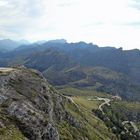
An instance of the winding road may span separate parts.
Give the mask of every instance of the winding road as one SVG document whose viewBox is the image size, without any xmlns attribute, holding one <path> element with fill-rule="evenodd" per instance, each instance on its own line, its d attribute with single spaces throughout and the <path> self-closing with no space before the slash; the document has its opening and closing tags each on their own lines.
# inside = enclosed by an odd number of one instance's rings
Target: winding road
<svg viewBox="0 0 140 140">
<path fill-rule="evenodd" d="M 103 98 L 96 96 L 96 98 L 93 98 L 89 97 L 86 99 L 91 101 L 91 100 L 95 101 L 94 100 L 100 101 L 104 101 L 104 102 L 100 104 L 98 108 L 102 113 L 103 114 L 105 114 L 103 110 L 103 107 L 106 105 L 110 106 L 110 102 L 113 100 L 108 98 Z M 122 124 L 123 125 L 125 130 L 128 132 L 128 130 L 125 126 L 125 124 L 129 123 L 133 128 L 135 132 L 138 132 L 139 130 L 135 123 L 131 121 L 123 121 Z M 72 98 L 73 97 L 65 96 L 67 98 L 79 109 L 79 106 L 76 104 Z"/>
<path fill-rule="evenodd" d="M 104 114 L 103 110 L 103 106 L 107 105 L 110 106 L 110 103 L 111 99 L 98 97 L 96 95 L 96 100 L 95 98 L 93 99 L 88 97 L 88 100 L 94 100 L 101 101 L 105 101 L 103 103 L 99 105 L 99 110 Z"/>
<path fill-rule="evenodd" d="M 106 105 L 110 106 L 110 102 L 111 100 L 107 98 L 103 98 L 97 97 L 97 100 L 101 101 L 105 101 L 100 105 L 99 106 L 99 110 L 103 112 L 104 113 L 102 108 L 104 108 L 102 107 Z"/>
<path fill-rule="evenodd" d="M 92 100 L 105 101 L 103 103 L 99 105 L 99 109 L 104 115 L 105 113 L 103 111 L 103 107 L 104 105 L 108 105 L 109 107 L 111 99 L 106 98 L 96 97 L 96 99 L 88 98 L 88 100 Z M 128 130 L 125 126 L 125 124 L 129 123 L 133 128 L 135 132 L 138 132 L 139 130 L 135 123 L 131 121 L 123 121 L 122 124 L 127 132 L 128 132 Z"/>
</svg>

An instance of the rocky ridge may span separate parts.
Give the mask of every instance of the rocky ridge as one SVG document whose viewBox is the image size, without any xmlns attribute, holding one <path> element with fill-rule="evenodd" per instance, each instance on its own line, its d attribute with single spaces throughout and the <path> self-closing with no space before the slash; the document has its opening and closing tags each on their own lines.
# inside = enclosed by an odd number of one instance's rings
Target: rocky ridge
<svg viewBox="0 0 140 140">
<path fill-rule="evenodd" d="M 6 70 L 2 69 L 0 71 L 0 101 L 1 111 L 10 116 L 11 121 L 15 122 L 18 127 L 21 131 L 25 137 L 35 140 L 35 139 L 39 140 L 46 139 L 55 140 L 59 140 L 59 136 L 58 131 L 55 125 L 55 122 L 67 115 L 67 113 L 63 108 L 62 101 L 62 97 L 55 93 L 51 87 L 43 77 L 40 73 L 34 70 L 30 70 L 30 71 L 25 68 L 17 68 L 15 69 L 8 69 L 10 70 L 4 69 Z M 58 112 L 54 112 L 54 106 L 55 106 Z M 4 122 L 0 121 L 2 126 L 5 126 Z M 55 97 L 55 104 L 53 101 Z"/>
</svg>

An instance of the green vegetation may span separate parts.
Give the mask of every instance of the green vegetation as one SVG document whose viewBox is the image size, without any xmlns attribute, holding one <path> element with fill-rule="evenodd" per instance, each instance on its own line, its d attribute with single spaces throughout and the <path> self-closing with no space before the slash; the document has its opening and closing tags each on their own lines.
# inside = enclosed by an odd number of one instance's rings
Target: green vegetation
<svg viewBox="0 0 140 140">
<path fill-rule="evenodd" d="M 26 140 L 26 139 L 20 131 L 20 130 L 13 125 L 9 125 L 11 126 L 7 126 L 3 128 L 0 128 L 0 139 L 3 140 Z"/>
<path fill-rule="evenodd" d="M 62 138 L 66 139 L 75 140 L 75 139 L 79 140 L 83 137 L 84 138 L 99 140 L 101 139 L 106 140 L 112 138 L 112 140 L 116 140 L 115 134 L 114 136 L 111 131 L 105 126 L 104 122 L 103 122 L 95 116 L 94 115 L 92 112 L 92 109 L 95 108 L 97 109 L 99 104 L 99 102 L 97 101 L 89 101 L 85 98 L 87 97 L 82 97 L 76 96 L 78 97 L 72 97 L 72 99 L 74 102 L 75 103 L 69 102 L 68 101 L 65 105 L 66 110 L 77 120 L 78 120 L 79 127 L 75 129 L 74 127 L 69 126 L 66 122 L 62 121 L 59 126 L 60 132 L 61 135 L 62 133 Z M 71 132 L 73 133 L 70 133 Z"/>
<path fill-rule="evenodd" d="M 129 80 L 128 76 L 122 73 L 111 70 L 107 68 L 101 67 L 88 67 L 76 66 L 78 67 L 73 67 L 69 69 L 64 69 L 61 71 L 56 71 L 58 72 L 52 71 L 48 71 L 50 72 L 45 71 L 44 75 L 48 78 L 49 82 L 56 86 L 56 88 L 74 88 L 83 90 L 96 91 L 106 93 L 113 95 L 118 95 L 122 97 L 124 99 L 131 101 L 135 101 L 135 100 L 139 101 L 140 98 L 138 98 L 140 89 L 138 86 L 134 86 L 133 84 L 129 84 L 128 86 Z"/>
<path fill-rule="evenodd" d="M 105 114 L 106 115 L 102 115 L 100 112 L 96 111 L 95 112 L 99 118 L 100 117 L 103 120 L 105 121 L 106 124 L 109 128 L 111 128 L 114 133 L 123 140 L 127 139 L 131 140 L 132 139 L 136 140 L 140 139 L 140 132 L 137 127 L 137 123 L 138 125 L 140 121 L 140 103 L 131 102 L 121 101 L 117 101 L 119 100 L 111 102 L 111 106 L 105 106 L 103 110 L 104 110 Z M 133 122 L 136 127 L 131 124 L 130 122 Z M 108 120 L 109 121 L 106 121 L 104 120 Z"/>
<path fill-rule="evenodd" d="M 138 128 L 139 128 L 140 117 L 140 103 L 138 102 L 132 102 L 124 101 L 119 99 L 113 99 L 113 97 L 109 95 L 102 92 L 98 92 L 94 90 L 89 89 L 77 88 L 73 88 L 66 86 L 60 86 L 62 87 L 57 87 L 60 93 L 71 98 L 75 105 L 75 107 L 72 105 L 67 106 L 66 110 L 67 109 L 72 115 L 81 120 L 84 122 L 84 120 L 91 123 L 93 127 L 100 131 L 100 132 L 106 136 L 105 134 L 111 132 L 110 133 L 110 137 L 113 132 L 116 135 L 117 139 L 126 140 L 126 139 L 131 140 L 138 140 L 139 136 L 139 132 L 134 132 L 134 128 L 131 124 L 127 123 L 124 125 L 121 123 L 124 121 L 134 121 Z M 97 97 L 108 98 L 112 100 L 111 103 L 110 101 L 111 106 L 106 106 L 106 104 L 103 108 L 104 114 L 99 110 L 99 105 L 103 103 L 104 102 L 95 100 L 96 98 Z M 128 132 L 126 131 L 124 127 L 125 127 L 130 131 Z M 73 109 L 77 106 L 77 110 Z M 81 115 L 84 119 L 83 121 L 81 117 Z M 99 117 L 100 119 L 96 118 Z"/>
<path fill-rule="evenodd" d="M 112 115 L 114 111 L 114 115 L 116 114 L 117 116 L 116 117 L 121 120 L 123 121 L 128 120 L 133 121 L 140 122 L 140 103 L 131 102 L 121 101 L 115 101 L 114 103 L 113 101 L 110 107 L 106 107 L 105 109 L 105 113 L 106 111 L 109 116 L 110 114 L 108 113 L 112 113 Z"/>
<path fill-rule="evenodd" d="M 93 110 L 97 110 L 99 106 L 102 102 L 103 101 L 99 101 L 95 100 L 97 96 L 102 97 L 106 97 L 111 98 L 111 96 L 107 94 L 95 91 L 80 89 L 66 87 L 62 89 L 59 89 L 59 92 L 64 95 L 70 97 L 72 101 L 72 103 L 70 102 L 65 105 L 67 111 L 78 120 L 81 122 L 82 122 L 83 126 L 86 126 L 82 128 L 83 129 L 78 131 L 80 131 L 84 130 L 84 132 L 82 132 L 83 135 L 85 131 L 87 133 L 87 137 L 90 139 L 103 139 L 108 140 L 106 139 L 112 138 L 112 140 L 113 140 L 117 139 L 115 135 L 112 132 L 112 131 L 107 128 L 104 122 L 99 119 L 94 115 Z M 89 100 L 92 99 L 94 99 L 93 100 Z M 77 132 L 76 134 L 78 134 Z"/>
<path fill-rule="evenodd" d="M 67 95 L 70 96 L 68 95 L 73 96 L 87 96 L 85 97 L 91 96 L 95 96 L 106 97 L 110 98 L 112 97 L 108 94 L 101 92 L 100 92 L 93 90 L 80 88 L 66 87 L 56 87 L 60 93 L 61 94 Z"/>
<path fill-rule="evenodd" d="M 26 139 L 19 129 L 17 128 L 19 127 L 15 126 L 14 122 L 12 122 L 10 117 L 4 113 L 5 112 L 1 109 L 3 108 L 0 108 L 0 140 L 26 140 Z"/>
<path fill-rule="evenodd" d="M 99 105 L 103 102 L 95 100 L 94 101 L 92 100 L 88 100 L 88 98 L 92 98 L 93 96 L 89 97 L 85 98 L 87 97 L 72 97 L 73 101 L 77 104 L 79 105 L 77 106 L 79 106 L 85 109 L 85 110 L 92 111 L 92 109 L 98 109 Z"/>
</svg>

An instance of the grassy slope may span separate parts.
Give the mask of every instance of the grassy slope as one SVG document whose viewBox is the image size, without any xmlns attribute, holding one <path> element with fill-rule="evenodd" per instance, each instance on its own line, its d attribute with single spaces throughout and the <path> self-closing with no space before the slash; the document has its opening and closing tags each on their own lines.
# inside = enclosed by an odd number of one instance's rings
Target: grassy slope
<svg viewBox="0 0 140 140">
<path fill-rule="evenodd" d="M 82 101 L 85 100 L 85 105 L 84 107 L 81 103 L 80 105 L 81 99 L 81 98 L 76 98 L 78 99 L 74 99 L 74 101 L 77 105 L 77 110 L 75 105 L 74 107 L 74 104 L 68 103 L 65 106 L 66 110 L 79 121 L 82 126 L 83 127 L 76 128 L 72 127 L 65 122 L 66 121 L 61 122 L 59 126 L 60 130 L 61 138 L 65 140 L 73 140 L 78 139 L 76 140 L 81 140 L 82 137 L 87 138 L 90 140 L 109 140 L 111 138 L 115 140 L 116 138 L 114 134 L 110 131 L 108 129 L 102 121 L 94 116 L 92 113 L 91 108 L 87 103 L 86 105 L 86 99 L 84 99 L 82 98 Z M 96 103 L 95 104 L 93 103 L 95 106 L 93 107 L 97 108 Z"/>
<path fill-rule="evenodd" d="M 73 96 L 87 96 L 85 97 L 90 96 L 95 96 L 106 97 L 110 98 L 112 97 L 108 94 L 106 94 L 102 92 L 98 92 L 94 90 L 86 89 L 75 88 L 67 86 L 65 87 L 66 86 L 62 86 L 60 87 L 56 87 L 59 91 L 60 93 Z"/>
<path fill-rule="evenodd" d="M 71 88 L 66 88 L 64 89 L 58 90 L 62 93 L 66 95 L 72 95 L 72 99 L 75 104 L 67 103 L 65 106 L 67 111 L 73 116 L 80 121 L 84 125 L 84 129 L 74 130 L 73 131 L 76 131 L 72 134 L 70 134 L 68 130 L 72 131 L 71 130 L 73 128 L 69 127 L 64 121 L 61 125 L 62 126 L 60 127 L 64 126 L 63 129 L 61 128 L 61 132 L 64 138 L 64 139 L 68 139 L 69 136 L 70 140 L 74 140 L 78 135 L 79 139 L 81 134 L 85 135 L 88 139 L 93 140 L 91 139 L 98 140 L 106 140 L 111 138 L 113 140 L 117 139 L 113 133 L 105 126 L 104 122 L 99 119 L 92 113 L 92 109 L 98 109 L 99 104 L 103 103 L 100 101 L 92 101 L 88 100 L 89 97 L 94 98 L 92 97 L 99 96 L 103 97 L 107 97 L 110 96 L 105 94 L 92 91 L 83 90 Z M 74 133 L 77 136 L 73 136 Z M 82 133 L 78 133 L 78 131 L 80 132 Z M 63 133 L 62 131 L 63 130 Z"/>
<path fill-rule="evenodd" d="M 111 98 L 111 96 L 107 94 L 100 92 L 99 92 L 92 90 L 83 89 L 79 89 L 68 87 L 62 87 L 58 90 L 66 96 L 70 96 L 78 107 L 80 111 L 81 113 L 82 111 L 83 117 L 87 120 L 89 121 L 86 121 L 91 123 L 94 128 L 93 130 L 90 128 L 89 129 L 94 132 L 95 131 L 94 129 L 96 129 L 95 135 L 96 133 L 107 139 L 107 137 L 113 137 L 112 130 L 111 132 L 110 128 L 107 128 L 103 121 L 102 121 L 95 116 L 93 115 L 92 110 L 97 110 L 99 105 L 103 102 L 102 101 L 88 100 L 89 98 L 93 98 L 97 96 L 101 97 L 110 98 Z M 131 102 L 120 100 L 113 100 L 115 101 L 111 102 L 111 106 L 106 110 L 105 111 L 109 117 L 109 118 L 113 118 L 112 117 L 115 119 L 114 121 L 117 125 L 117 122 L 129 120 L 136 121 L 132 119 L 134 115 L 140 112 L 140 103 L 138 102 Z M 136 124 L 139 129 L 140 127 L 140 121 L 138 120 L 134 123 Z M 79 118 L 79 116 L 70 110 L 70 112 L 78 118 Z M 117 140 L 118 139 L 120 138 L 118 134 L 117 134 L 118 136 Z M 117 119 L 114 118 L 119 118 Z"/>
</svg>

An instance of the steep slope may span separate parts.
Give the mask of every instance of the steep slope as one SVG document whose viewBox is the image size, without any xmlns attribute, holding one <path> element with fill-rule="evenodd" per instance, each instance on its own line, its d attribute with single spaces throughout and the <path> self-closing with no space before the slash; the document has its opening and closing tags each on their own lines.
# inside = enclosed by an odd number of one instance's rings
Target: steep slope
<svg viewBox="0 0 140 140">
<path fill-rule="evenodd" d="M 86 114 L 76 106 L 70 98 L 61 95 L 50 86 L 46 80 L 42 75 L 42 74 L 34 70 L 29 70 L 25 68 L 0 68 L 0 127 L 0 139 L 21 140 L 29 139 L 32 140 L 60 140 L 58 139 L 67 140 L 91 140 L 95 139 L 99 140 L 116 139 L 116 136 L 109 130 L 107 128 L 103 122 L 99 119 L 95 117 L 92 113 Z"/>
<path fill-rule="evenodd" d="M 50 68 L 53 68 L 53 70 L 58 71 L 60 71 L 66 68 L 70 68 L 76 65 L 76 63 L 68 56 L 62 52 L 56 51 L 58 50 L 48 49 L 49 50 L 33 54 L 31 57 L 26 58 L 25 63 L 26 66 L 37 69 L 42 72 Z M 38 65 L 39 64 L 41 65 Z"/>
</svg>

